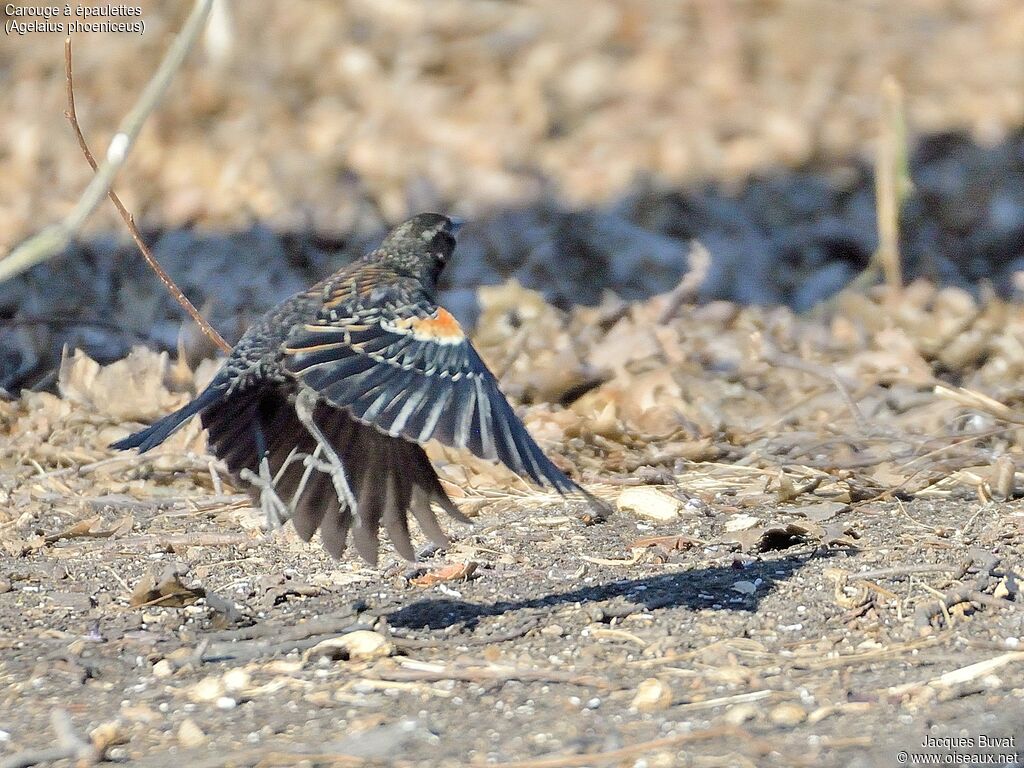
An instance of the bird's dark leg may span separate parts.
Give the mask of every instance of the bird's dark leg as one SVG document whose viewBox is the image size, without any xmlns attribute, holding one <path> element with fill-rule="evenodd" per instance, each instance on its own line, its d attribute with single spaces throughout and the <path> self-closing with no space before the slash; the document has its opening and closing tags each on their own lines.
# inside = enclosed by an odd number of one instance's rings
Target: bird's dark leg
<svg viewBox="0 0 1024 768">
<path fill-rule="evenodd" d="M 305 490 L 310 477 L 313 471 L 318 469 L 319 457 L 322 452 L 322 448 L 319 443 L 312 454 L 300 454 L 295 456 L 296 460 L 301 460 L 304 466 L 304 470 L 295 491 L 292 496 L 290 504 L 294 509 Z"/>
<path fill-rule="evenodd" d="M 279 470 L 277 478 L 271 475 L 267 451 L 266 441 L 261 425 L 257 422 L 254 428 L 254 436 L 260 461 L 258 474 L 247 468 L 240 469 L 239 476 L 259 489 L 260 493 L 260 507 L 266 517 L 268 527 L 272 529 L 279 526 L 290 517 L 290 508 L 282 501 L 275 488 L 275 484 L 289 464 L 292 457 L 290 455 Z"/>
<path fill-rule="evenodd" d="M 349 484 L 345 469 L 339 457 L 315 422 L 313 416 L 317 401 L 317 393 L 311 389 L 302 387 L 295 400 L 295 408 L 297 416 L 307 430 L 316 441 L 318 446 L 314 454 L 304 459 L 307 467 L 311 466 L 330 475 L 333 484 L 339 500 L 344 500 L 354 514 L 356 510 L 356 500 Z M 317 461 L 316 455 L 321 449 L 326 458 L 326 462 Z"/>
</svg>

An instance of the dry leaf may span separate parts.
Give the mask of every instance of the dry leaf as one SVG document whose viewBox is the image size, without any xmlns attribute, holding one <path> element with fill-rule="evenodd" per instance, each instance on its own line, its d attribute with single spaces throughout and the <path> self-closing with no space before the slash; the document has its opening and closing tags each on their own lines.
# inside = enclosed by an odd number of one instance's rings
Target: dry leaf
<svg viewBox="0 0 1024 768">
<path fill-rule="evenodd" d="M 114 522 L 110 527 L 102 529 L 98 528 L 103 519 L 99 516 L 95 516 L 81 520 L 59 533 L 46 535 L 38 542 L 40 546 L 54 543 L 62 539 L 87 538 L 103 538 L 120 536 L 131 532 L 135 523 L 133 515 L 129 514 Z"/>
<path fill-rule="evenodd" d="M 454 563 L 425 573 L 410 580 L 412 584 L 422 587 L 428 587 L 445 582 L 461 580 L 468 580 L 476 571 L 478 564 L 472 560 L 462 563 Z"/>
<path fill-rule="evenodd" d="M 181 580 L 182 571 L 173 565 L 162 568 L 155 566 L 150 568 L 133 590 L 130 596 L 130 605 L 134 607 L 154 605 L 164 607 L 180 608 L 194 603 L 205 595 L 205 590 L 200 587 L 187 587 Z"/>
</svg>

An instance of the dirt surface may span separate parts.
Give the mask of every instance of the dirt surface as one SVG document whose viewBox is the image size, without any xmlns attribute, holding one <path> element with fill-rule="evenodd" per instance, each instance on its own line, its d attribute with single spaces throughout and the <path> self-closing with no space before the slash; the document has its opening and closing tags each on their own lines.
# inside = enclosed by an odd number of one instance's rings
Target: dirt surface
<svg viewBox="0 0 1024 768">
<path fill-rule="evenodd" d="M 894 765 L 898 752 L 972 755 L 997 738 L 1018 738 L 1024 681 L 1020 584 L 1024 528 L 1018 383 L 1024 307 L 920 284 L 898 293 L 846 293 L 826 318 L 798 318 L 786 309 L 687 304 L 685 280 L 678 292 L 640 303 L 561 312 L 515 284 L 485 291 L 476 342 L 521 408 L 525 423 L 555 460 L 619 510 L 606 524 L 583 525 L 580 504 L 537 492 L 499 468 L 429 445 L 443 482 L 474 526 L 449 525 L 457 543 L 415 565 L 392 560 L 373 571 L 350 556 L 336 563 L 286 529 L 271 534 L 206 454 L 204 435 L 194 421 L 151 454 L 113 453 L 107 444 L 180 404 L 210 377 L 214 362 L 197 369 L 145 349 L 104 368 L 78 352 L 64 358 L 56 393 L 30 392 L 0 406 L 0 679 L 2 755 L 11 759 L 56 741 L 50 718 L 62 711 L 110 757 L 139 765 L 478 765 Z M 1015 745 L 985 749 L 1006 765 Z"/>
<path fill-rule="evenodd" d="M 1 597 L 4 754 L 51 744 L 50 711 L 64 707 L 82 733 L 112 722 L 124 743 L 110 748 L 108 756 L 138 765 L 293 765 L 308 755 L 309 764 L 469 765 L 896 765 L 896 751 L 974 754 L 979 750 L 921 749 L 924 736 L 1020 737 L 1018 698 L 1024 685 L 1018 605 L 991 597 L 992 606 L 939 608 L 937 599 L 961 587 L 1000 582 L 1021 553 L 1023 511 L 1018 503 L 984 505 L 967 498 L 928 502 L 867 504 L 836 516 L 860 548 L 780 539 L 778 550 L 746 555 L 728 543 L 723 497 L 692 497 L 679 521 L 654 524 L 622 512 L 606 524 L 583 527 L 565 504 L 499 502 L 485 508 L 452 548 L 422 564 L 476 562 L 473 578 L 417 587 L 407 562 L 372 571 L 351 560 L 334 562 L 288 532 L 267 536 L 254 530 L 254 513 L 200 494 L 173 495 L 153 504 L 109 496 L 56 505 L 38 524 L 49 533 L 68 528 L 87 506 L 94 531 L 121 531 L 99 539 L 85 535 L 29 541 L 31 553 L 2 559 L 5 592 Z M 178 569 L 189 590 L 204 588 L 207 596 L 184 608 L 130 605 L 129 591 L 152 570 Z M 337 661 L 317 643 L 355 628 L 372 629 L 390 640 L 391 656 Z M 756 505 L 743 513 L 780 525 L 807 522 L 793 505 Z M 637 546 L 640 539 L 662 536 L 698 540 L 682 551 Z M 1004 663 L 947 682 L 960 669 L 995 659 Z M 654 688 L 651 711 L 633 703 L 639 691 Z M 600 756 L 531 762 L 531 758 L 589 754 Z"/>
</svg>

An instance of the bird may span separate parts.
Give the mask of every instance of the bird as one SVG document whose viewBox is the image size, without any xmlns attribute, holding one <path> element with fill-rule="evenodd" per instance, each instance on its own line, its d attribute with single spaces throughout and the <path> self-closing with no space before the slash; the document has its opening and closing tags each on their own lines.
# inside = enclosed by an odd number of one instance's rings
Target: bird
<svg viewBox="0 0 1024 768">
<path fill-rule="evenodd" d="M 317 530 L 328 554 L 341 558 L 350 537 L 359 556 L 376 566 L 381 526 L 400 556 L 415 561 L 409 526 L 410 515 L 428 539 L 443 547 L 450 543 L 431 506 L 436 505 L 456 521 L 469 522 L 447 495 L 423 447 L 430 439 L 499 463 L 543 486 L 584 497 L 595 514 L 589 520 L 604 520 L 611 508 L 560 471 L 529 434 L 455 317 L 436 301 L 438 279 L 454 253 L 459 223 L 440 213 L 420 213 L 390 230 L 378 247 L 309 288 L 282 301 L 247 328 L 207 387 L 186 405 L 110 447 L 145 452 L 159 445 L 196 414 L 207 431 L 208 449 L 223 462 L 275 526 L 290 520 L 299 536 L 308 543 Z"/>
</svg>

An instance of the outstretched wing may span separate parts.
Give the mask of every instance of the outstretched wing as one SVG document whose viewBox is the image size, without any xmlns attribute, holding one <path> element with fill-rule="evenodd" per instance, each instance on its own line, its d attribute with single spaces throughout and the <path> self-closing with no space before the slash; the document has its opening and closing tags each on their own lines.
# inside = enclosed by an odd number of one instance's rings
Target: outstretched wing
<svg viewBox="0 0 1024 768">
<path fill-rule="evenodd" d="M 388 434 L 421 443 L 433 438 L 449 446 L 467 449 L 481 458 L 499 460 L 516 473 L 567 492 L 580 490 L 545 455 L 526 430 L 499 389 L 496 381 L 450 312 L 423 298 L 417 303 L 388 314 L 367 308 L 352 317 L 327 316 L 294 329 L 285 346 L 285 367 L 335 406 L 346 408 L 355 418 Z"/>
</svg>

